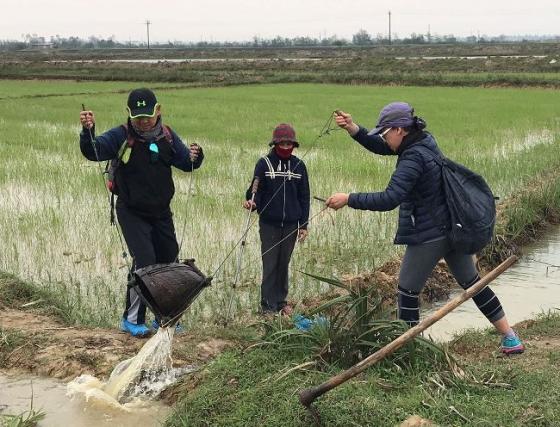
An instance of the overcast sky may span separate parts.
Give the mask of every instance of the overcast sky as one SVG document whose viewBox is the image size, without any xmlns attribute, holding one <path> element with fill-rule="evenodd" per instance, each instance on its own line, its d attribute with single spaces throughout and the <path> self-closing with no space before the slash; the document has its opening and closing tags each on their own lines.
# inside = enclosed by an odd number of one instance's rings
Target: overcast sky
<svg viewBox="0 0 560 427">
<path fill-rule="evenodd" d="M 477 35 L 525 35 L 530 34 L 547 35 L 560 33 L 560 0 L 470 0 L 459 2 L 451 0 L 217 0 L 189 1 L 185 0 L 0 0 L 0 39 L 21 40 L 24 33 L 48 37 L 56 35 L 86 38 L 92 35 L 102 38 L 114 37 L 120 41 L 146 41 L 146 19 L 151 21 L 150 30 L 151 42 L 213 40 L 217 41 L 250 40 L 256 35 L 263 38 L 271 38 L 278 35 L 287 37 L 302 36 L 322 37 L 334 35 L 348 39 L 361 28 L 372 34 L 387 33 L 388 11 L 392 11 L 392 33 L 401 37 L 416 33 L 426 33 L 429 27 L 432 34 Z"/>
</svg>

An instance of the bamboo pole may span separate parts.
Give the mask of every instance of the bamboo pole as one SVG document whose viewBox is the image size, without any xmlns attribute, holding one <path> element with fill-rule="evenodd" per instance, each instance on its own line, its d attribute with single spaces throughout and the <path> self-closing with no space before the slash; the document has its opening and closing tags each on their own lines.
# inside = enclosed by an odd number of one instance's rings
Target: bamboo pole
<svg viewBox="0 0 560 427">
<path fill-rule="evenodd" d="M 348 369 L 332 377 L 320 385 L 299 391 L 299 397 L 300 403 L 309 409 L 314 400 L 336 387 L 357 375 L 394 352 L 463 303 L 474 296 L 488 284 L 505 271 L 518 260 L 516 256 L 511 256 L 467 290 L 446 304 L 431 315 L 379 350 Z"/>
</svg>

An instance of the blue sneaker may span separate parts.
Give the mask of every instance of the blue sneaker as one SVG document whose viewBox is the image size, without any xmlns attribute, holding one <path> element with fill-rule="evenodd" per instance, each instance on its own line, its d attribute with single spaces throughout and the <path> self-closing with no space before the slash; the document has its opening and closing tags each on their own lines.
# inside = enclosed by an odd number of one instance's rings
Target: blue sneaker
<svg viewBox="0 0 560 427">
<path fill-rule="evenodd" d="M 177 334 L 185 332 L 185 330 L 183 326 L 179 323 L 177 323 L 177 325 L 175 327 L 175 333 Z M 160 326 L 158 322 L 154 319 L 152 322 L 152 328 L 156 331 L 158 330 Z"/>
<path fill-rule="evenodd" d="M 501 352 L 507 355 L 516 354 L 520 354 L 524 352 L 525 348 L 519 337 L 515 334 L 511 336 L 504 336 L 501 343 Z"/>
<path fill-rule="evenodd" d="M 130 322 L 123 318 L 121 321 L 121 331 L 126 332 L 135 337 L 147 337 L 150 333 L 150 329 L 144 324 L 135 324 Z"/>
</svg>

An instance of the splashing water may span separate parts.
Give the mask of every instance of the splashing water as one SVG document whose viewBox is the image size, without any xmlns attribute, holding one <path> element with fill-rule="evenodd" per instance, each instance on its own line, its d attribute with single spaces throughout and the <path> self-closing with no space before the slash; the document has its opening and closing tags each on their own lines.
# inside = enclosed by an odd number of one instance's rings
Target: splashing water
<svg viewBox="0 0 560 427">
<path fill-rule="evenodd" d="M 172 384 L 181 376 L 196 370 L 195 366 L 187 366 L 180 368 L 172 368 L 172 344 L 175 328 L 169 328 L 160 328 L 155 335 L 146 342 L 136 356 L 121 362 L 114 368 L 107 382 L 104 383 L 89 375 L 82 375 L 68 384 L 67 389 L 67 394 L 72 397 L 81 396 L 88 402 L 96 406 L 102 406 L 127 410 L 137 406 L 140 401 L 155 397 Z"/>
</svg>

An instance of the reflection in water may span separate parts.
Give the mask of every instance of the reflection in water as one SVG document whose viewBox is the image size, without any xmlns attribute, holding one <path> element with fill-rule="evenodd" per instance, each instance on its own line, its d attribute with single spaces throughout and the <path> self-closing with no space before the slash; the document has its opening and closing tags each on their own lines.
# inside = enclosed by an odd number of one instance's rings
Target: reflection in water
<svg viewBox="0 0 560 427">
<path fill-rule="evenodd" d="M 539 313 L 560 308 L 560 268 L 554 266 L 560 265 L 560 227 L 556 227 L 538 242 L 524 248 L 524 256 L 512 267 L 500 276 L 490 285 L 501 301 L 509 321 L 513 324 L 534 317 Z M 487 320 L 479 311 L 472 300 L 469 300 L 435 324 L 425 332 L 425 336 L 430 336 L 436 340 L 442 341 L 449 340 L 456 333 L 468 328 L 486 328 L 491 326 Z M 422 315 L 425 317 L 446 303 L 442 301 Z"/>
<path fill-rule="evenodd" d="M 53 379 L 35 377 L 31 378 L 13 378 L 0 375 L 0 414 L 19 414 L 30 409 L 31 397 L 33 396 L 33 410 L 45 412 L 47 416 L 39 422 L 39 426 L 52 427 L 68 426 L 77 427 L 120 426 L 118 427 L 160 426 L 171 409 L 158 402 L 148 401 L 137 401 L 126 404 L 126 410 L 115 406 L 105 405 L 99 406 L 87 404 L 82 400 L 76 399 L 71 400 L 66 396 L 67 388 L 66 384 Z"/>
</svg>

